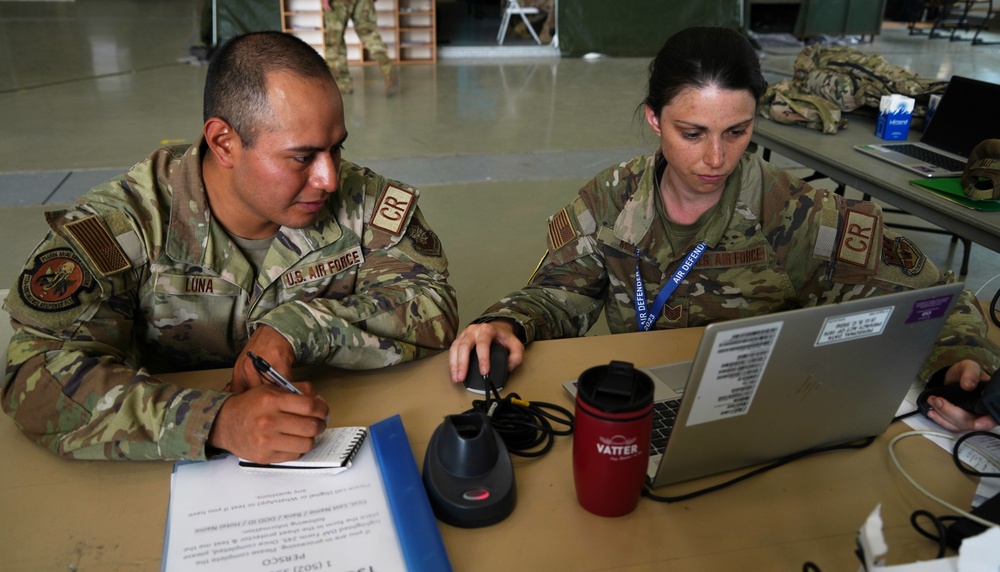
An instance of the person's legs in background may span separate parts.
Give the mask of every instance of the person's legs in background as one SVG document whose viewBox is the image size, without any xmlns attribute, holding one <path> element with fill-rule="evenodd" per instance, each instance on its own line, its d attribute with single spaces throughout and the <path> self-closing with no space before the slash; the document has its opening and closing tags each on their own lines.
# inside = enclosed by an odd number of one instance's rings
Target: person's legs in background
<svg viewBox="0 0 1000 572">
<path fill-rule="evenodd" d="M 385 79 L 386 85 L 386 95 L 391 96 L 397 94 L 400 88 L 398 69 L 389 57 L 387 47 L 377 31 L 377 14 L 373 0 L 359 0 L 354 4 L 351 18 L 358 36 L 370 56 L 375 59 Z"/>
<path fill-rule="evenodd" d="M 340 91 L 345 94 L 353 93 L 353 81 L 350 75 L 347 58 L 347 51 L 344 36 L 348 21 L 354 8 L 356 0 L 329 0 L 329 10 L 327 10 L 327 2 L 323 1 L 324 33 L 324 56 L 333 74 Z"/>
<path fill-rule="evenodd" d="M 555 12 L 553 0 L 519 0 L 519 6 L 526 8 L 538 8 L 541 13 L 527 16 L 532 25 L 537 28 L 541 20 L 545 19 L 538 31 L 539 40 L 544 44 L 549 44 L 552 42 L 555 25 Z M 514 34 L 520 37 L 527 38 L 531 38 L 524 21 L 519 18 L 512 25 Z"/>
</svg>

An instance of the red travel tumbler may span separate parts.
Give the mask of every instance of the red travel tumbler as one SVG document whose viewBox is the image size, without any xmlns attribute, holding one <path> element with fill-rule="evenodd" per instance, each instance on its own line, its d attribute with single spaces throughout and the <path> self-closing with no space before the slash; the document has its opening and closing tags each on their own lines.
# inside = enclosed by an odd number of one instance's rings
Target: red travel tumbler
<svg viewBox="0 0 1000 572">
<path fill-rule="evenodd" d="M 653 383 L 647 375 L 635 369 L 631 363 L 612 361 L 609 365 L 590 368 L 579 377 L 577 389 L 573 453 L 574 480 L 578 501 L 589 512 L 602 516 L 613 517 L 628 514 L 637 506 L 646 479 L 652 423 Z"/>
</svg>

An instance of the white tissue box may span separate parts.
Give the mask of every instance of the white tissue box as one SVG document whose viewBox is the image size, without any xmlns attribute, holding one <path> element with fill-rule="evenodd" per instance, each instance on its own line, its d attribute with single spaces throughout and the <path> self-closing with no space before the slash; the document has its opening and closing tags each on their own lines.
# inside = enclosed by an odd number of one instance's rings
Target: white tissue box
<svg viewBox="0 0 1000 572">
<path fill-rule="evenodd" d="M 876 136 L 884 140 L 907 140 L 915 99 L 898 94 L 893 94 L 881 97 L 879 114 L 875 132 Z"/>
</svg>

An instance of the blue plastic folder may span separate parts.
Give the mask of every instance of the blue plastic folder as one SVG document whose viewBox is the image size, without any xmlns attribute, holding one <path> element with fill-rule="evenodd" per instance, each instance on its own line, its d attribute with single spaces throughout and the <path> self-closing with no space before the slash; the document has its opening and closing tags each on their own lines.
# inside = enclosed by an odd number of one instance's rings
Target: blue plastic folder
<svg viewBox="0 0 1000 572">
<path fill-rule="evenodd" d="M 409 571 L 445 571 L 451 568 L 432 508 L 430 504 L 400 416 L 396 415 L 371 426 L 371 436 L 392 514 L 395 521 L 403 555 Z"/>
</svg>

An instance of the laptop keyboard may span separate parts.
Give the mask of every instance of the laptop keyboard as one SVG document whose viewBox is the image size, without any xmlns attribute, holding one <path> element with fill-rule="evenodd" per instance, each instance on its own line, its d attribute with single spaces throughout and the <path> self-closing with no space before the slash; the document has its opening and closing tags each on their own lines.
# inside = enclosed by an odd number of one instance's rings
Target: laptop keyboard
<svg viewBox="0 0 1000 572">
<path fill-rule="evenodd" d="M 663 453 L 677 417 L 680 405 L 680 399 L 671 399 L 669 400 L 655 402 L 653 408 L 653 421 L 651 437 L 651 455 L 658 455 Z"/>
<path fill-rule="evenodd" d="M 924 147 L 917 146 L 912 144 L 896 144 L 892 145 L 884 145 L 892 150 L 937 166 L 950 171 L 956 171 L 960 172 L 964 170 L 965 163 L 948 156 L 932 151 Z"/>
</svg>

